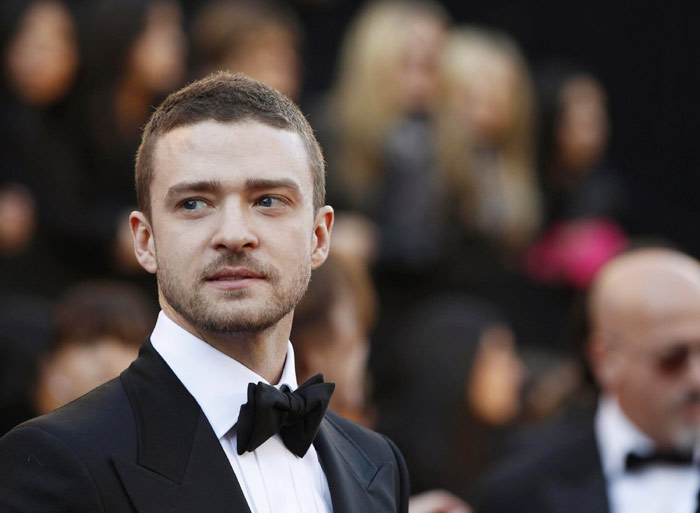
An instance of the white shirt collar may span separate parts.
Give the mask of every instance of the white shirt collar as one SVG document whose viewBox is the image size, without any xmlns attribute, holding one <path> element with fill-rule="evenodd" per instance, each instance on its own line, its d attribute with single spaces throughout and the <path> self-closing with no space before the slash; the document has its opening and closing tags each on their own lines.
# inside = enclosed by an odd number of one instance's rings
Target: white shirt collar
<svg viewBox="0 0 700 513">
<path fill-rule="evenodd" d="M 610 477 L 624 473 L 627 454 L 632 451 L 643 453 L 652 451 L 655 446 L 653 440 L 643 433 L 622 411 L 616 398 L 609 396 L 603 396 L 600 400 L 595 419 L 595 427 L 604 475 Z"/>
<path fill-rule="evenodd" d="M 199 405 L 207 418 L 218 438 L 223 437 L 237 421 L 241 406 L 247 402 L 247 388 L 249 383 L 268 382 L 253 371 L 182 328 L 161 311 L 151 337 L 151 343 Z M 293 346 L 288 342 L 286 358 L 280 382 L 274 386 L 278 388 L 285 384 L 294 391 L 297 387 Z"/>
</svg>

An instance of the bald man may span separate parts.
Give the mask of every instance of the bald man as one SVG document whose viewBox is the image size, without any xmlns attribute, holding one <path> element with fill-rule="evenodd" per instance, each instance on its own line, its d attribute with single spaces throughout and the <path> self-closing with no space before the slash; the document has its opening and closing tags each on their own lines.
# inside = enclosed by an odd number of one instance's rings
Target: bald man
<svg viewBox="0 0 700 513">
<path fill-rule="evenodd" d="M 522 512 L 634 513 L 645 512 L 692 513 L 698 512 L 700 424 L 700 263 L 684 254 L 666 249 L 638 249 L 617 257 L 603 267 L 594 281 L 589 296 L 590 336 L 587 347 L 592 370 L 602 393 L 593 417 L 558 432 L 550 432 L 549 442 L 496 470 L 484 484 L 478 512 Z"/>
</svg>

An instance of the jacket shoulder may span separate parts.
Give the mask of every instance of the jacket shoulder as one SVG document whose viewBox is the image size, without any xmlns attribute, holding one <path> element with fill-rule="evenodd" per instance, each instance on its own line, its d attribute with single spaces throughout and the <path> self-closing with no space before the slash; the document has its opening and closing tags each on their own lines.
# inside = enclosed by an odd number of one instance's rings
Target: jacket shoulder
<svg viewBox="0 0 700 513">
<path fill-rule="evenodd" d="M 135 435 L 136 425 L 132 408 L 120 379 L 115 378 L 62 407 L 49 413 L 30 420 L 16 427 L 13 431 L 30 429 L 43 431 L 60 440 L 80 453 L 81 448 L 114 452 L 127 434 Z"/>
<path fill-rule="evenodd" d="M 111 454 L 135 455 L 137 448 L 135 423 L 128 400 L 119 380 L 115 379 L 57 410 L 19 425 L 0 439 L 0 511 L 7 512 L 101 512 L 105 510 L 103 502 L 105 483 L 114 483 L 115 478 L 111 463 Z"/>
<path fill-rule="evenodd" d="M 566 483 L 579 484 L 583 483 L 604 484 L 592 419 L 580 417 L 574 420 L 547 426 L 533 437 L 511 457 L 505 459 L 493 467 L 479 484 L 474 503 L 482 513 L 497 512 L 505 513 L 523 511 L 531 507 L 538 511 L 550 511 L 550 499 L 548 490 L 562 487 Z"/>
</svg>

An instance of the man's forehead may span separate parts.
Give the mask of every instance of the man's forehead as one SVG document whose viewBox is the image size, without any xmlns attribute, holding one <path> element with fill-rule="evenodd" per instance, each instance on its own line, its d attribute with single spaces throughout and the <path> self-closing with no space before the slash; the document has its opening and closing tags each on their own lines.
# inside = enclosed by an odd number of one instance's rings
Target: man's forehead
<svg viewBox="0 0 700 513">
<path fill-rule="evenodd" d="M 239 134 L 252 131 L 259 132 L 278 133 L 290 135 L 299 139 L 299 143 L 303 143 L 300 135 L 295 131 L 290 129 L 278 127 L 268 123 L 252 118 L 244 118 L 244 119 L 233 121 L 220 121 L 213 119 L 208 119 L 177 126 L 158 136 L 155 145 L 156 150 L 161 147 L 174 144 L 192 147 L 196 143 L 196 139 L 206 134 L 210 135 L 216 132 L 234 134 Z"/>
<path fill-rule="evenodd" d="M 159 178 L 168 180 L 167 170 L 173 170 L 173 165 L 185 159 L 194 167 L 186 171 L 196 171 L 198 159 L 209 163 L 219 161 L 222 166 L 234 165 L 243 161 L 256 163 L 270 169 L 277 168 L 281 171 L 288 169 L 298 169 L 304 171 L 299 180 L 311 182 L 313 178 L 308 154 L 302 139 L 297 132 L 272 126 L 256 120 L 248 119 L 234 122 L 221 122 L 214 120 L 206 120 L 192 124 L 179 126 L 160 136 L 156 141 L 154 153 L 154 182 Z"/>
</svg>

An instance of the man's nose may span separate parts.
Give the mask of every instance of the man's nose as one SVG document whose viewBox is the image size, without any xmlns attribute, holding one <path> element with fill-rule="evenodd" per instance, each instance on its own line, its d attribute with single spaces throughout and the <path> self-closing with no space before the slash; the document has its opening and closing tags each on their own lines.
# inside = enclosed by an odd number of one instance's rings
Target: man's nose
<svg viewBox="0 0 700 513">
<path fill-rule="evenodd" d="M 232 201 L 221 205 L 216 217 L 216 224 L 214 233 L 211 242 L 212 247 L 218 250 L 222 249 L 232 251 L 240 251 L 257 247 L 258 243 L 258 238 L 253 226 L 252 209 L 247 209 L 245 204 L 241 204 Z"/>
</svg>

